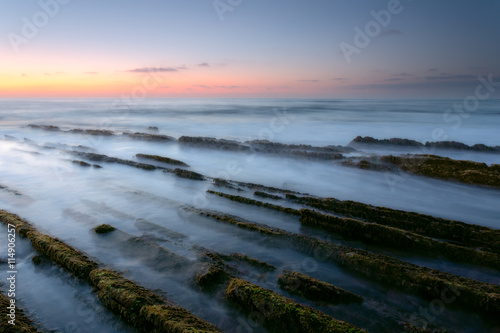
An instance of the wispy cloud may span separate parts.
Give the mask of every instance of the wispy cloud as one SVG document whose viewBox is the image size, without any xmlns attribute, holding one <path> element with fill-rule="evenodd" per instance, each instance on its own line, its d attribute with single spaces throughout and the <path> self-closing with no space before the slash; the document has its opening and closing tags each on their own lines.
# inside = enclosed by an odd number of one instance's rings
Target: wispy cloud
<svg viewBox="0 0 500 333">
<path fill-rule="evenodd" d="M 270 91 L 274 91 L 280 89 L 290 89 L 291 87 L 287 85 L 279 85 L 275 86 L 260 86 L 257 88 L 261 88 Z"/>
<path fill-rule="evenodd" d="M 400 78 L 391 78 L 384 80 L 387 82 L 397 81 L 401 81 L 404 79 Z"/>
<path fill-rule="evenodd" d="M 192 87 L 197 87 L 207 89 L 211 89 L 211 87 L 206 85 L 192 85 Z"/>
<path fill-rule="evenodd" d="M 392 76 L 399 77 L 406 77 L 411 76 L 410 74 L 406 73 L 398 73 L 400 74 L 395 74 Z"/>
<path fill-rule="evenodd" d="M 238 86 L 233 85 L 229 86 L 214 86 L 214 88 L 229 89 L 233 89 L 248 88 L 247 86 Z"/>
<path fill-rule="evenodd" d="M 94 75 L 99 73 L 97 72 L 85 72 L 85 74 L 87 74 Z"/>
<path fill-rule="evenodd" d="M 377 83 L 367 84 L 351 85 L 346 87 L 355 90 L 407 90 L 424 89 L 428 90 L 465 88 L 470 89 L 477 82 L 477 77 L 469 75 L 449 75 L 447 80 L 437 76 L 435 76 L 442 79 L 425 79 L 413 82 L 399 82 L 398 78 L 394 78 L 385 80 L 386 83 Z M 493 78 L 493 81 L 497 82 L 500 78 Z"/>
<path fill-rule="evenodd" d="M 350 79 L 340 77 L 339 78 L 335 78 L 331 80 L 338 81 L 345 81 Z"/>
<path fill-rule="evenodd" d="M 427 71 L 432 72 L 436 72 L 437 70 L 437 68 L 431 68 Z"/>
<path fill-rule="evenodd" d="M 443 74 L 439 76 L 426 76 L 425 79 L 428 80 L 442 80 L 451 81 L 449 80 L 455 81 L 474 80 L 476 79 L 476 77 L 472 75 L 455 75 Z"/>
<path fill-rule="evenodd" d="M 137 68 L 129 70 L 127 70 L 127 72 L 138 73 L 142 73 L 161 72 L 176 72 L 182 69 L 188 69 L 184 66 L 180 66 L 182 67 L 147 67 Z"/>
<path fill-rule="evenodd" d="M 200 67 L 211 67 L 210 64 L 209 64 L 205 62 L 203 63 L 201 63 L 196 66 Z"/>
<path fill-rule="evenodd" d="M 319 80 L 298 80 L 296 81 L 300 82 L 315 83 L 319 82 Z"/>
</svg>

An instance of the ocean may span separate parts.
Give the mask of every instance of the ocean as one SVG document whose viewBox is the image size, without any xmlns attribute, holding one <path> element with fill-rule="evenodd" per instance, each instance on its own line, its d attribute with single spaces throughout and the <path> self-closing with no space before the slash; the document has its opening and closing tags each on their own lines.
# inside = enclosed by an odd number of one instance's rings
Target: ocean
<svg viewBox="0 0 500 333">
<path fill-rule="evenodd" d="M 347 321 L 373 332 L 391 332 L 400 329 L 400 323 L 429 305 L 428 301 L 413 295 L 386 288 L 338 266 L 323 262 L 309 264 L 310 257 L 293 249 L 256 237 L 252 233 L 183 214 L 185 206 L 214 210 L 296 233 L 331 240 L 327 234 L 300 224 L 298 217 L 226 200 L 206 192 L 221 190 L 213 182 L 180 178 L 160 170 L 149 171 L 117 163 L 95 162 L 103 168 L 85 167 L 72 162 L 76 159 L 69 151 L 90 152 L 132 161 L 138 160 L 136 154 L 157 155 L 179 160 L 189 165 L 189 169 L 206 177 L 256 184 L 303 193 L 408 211 L 500 229 L 500 193 L 498 189 L 402 173 L 392 173 L 343 166 L 333 160 L 313 160 L 275 154 L 267 154 L 182 144 L 176 140 L 183 136 L 217 138 L 243 143 L 255 140 L 266 140 L 279 143 L 322 147 L 347 146 L 358 136 L 369 136 L 377 139 L 404 138 L 419 141 L 455 141 L 470 145 L 500 146 L 500 100 L 484 100 L 473 112 L 460 108 L 462 100 L 231 99 L 158 99 L 130 100 L 121 99 L 1 99 L 0 105 L 0 208 L 16 214 L 29 221 L 39 230 L 58 238 L 148 288 L 159 291 L 169 299 L 228 332 L 265 332 L 261 325 L 222 301 L 222 295 L 204 292 L 193 286 L 188 271 L 164 271 L 148 260 L 148 251 L 124 246 L 130 237 L 140 237 L 193 261 L 199 260 L 196 246 L 223 253 L 239 252 L 287 269 L 302 270 L 313 276 L 359 294 L 365 298 L 364 304 L 327 306 L 300 300 L 338 319 Z M 31 259 L 36 254 L 28 240 L 19 238 L 16 243 L 18 266 L 18 301 L 42 328 L 56 332 L 135 332 L 101 305 L 90 287 L 53 264 L 33 265 Z M 436 258 L 335 236 L 332 242 L 391 255 L 402 260 L 499 285 L 500 271 L 456 263 L 444 258 Z M 430 153 L 455 159 L 500 165 L 500 152 L 442 149 L 427 150 L 421 147 L 374 145 L 359 147 L 343 155 L 349 157 L 413 153 Z M 491 332 L 497 324 L 481 319 L 474 313 L 447 307 L 429 324 L 463 332 Z M 245 279 L 281 293 L 274 273 L 265 274 L 239 263 Z M 91 229 L 104 222 L 120 229 L 120 235 L 97 236 Z M 171 141 L 133 140 L 129 133 L 146 133 L 173 137 Z M 161 228 L 184 235 L 181 239 L 158 235 Z M 114 135 L 91 135 L 74 129 L 111 131 Z M 57 126 L 57 130 L 45 130 L 31 125 Z M 141 220 L 160 228 L 140 228 Z M 7 249 L 7 238 L 1 237 L 0 249 Z M 0 277 L 5 280 L 7 274 L 0 261 Z M 303 208 L 295 203 L 282 203 L 292 208 Z M 7 252 L 2 250 L 0 259 L 6 259 Z M 254 198 L 251 193 L 241 192 L 243 196 Z M 238 190 L 225 189 L 236 196 Z"/>
</svg>

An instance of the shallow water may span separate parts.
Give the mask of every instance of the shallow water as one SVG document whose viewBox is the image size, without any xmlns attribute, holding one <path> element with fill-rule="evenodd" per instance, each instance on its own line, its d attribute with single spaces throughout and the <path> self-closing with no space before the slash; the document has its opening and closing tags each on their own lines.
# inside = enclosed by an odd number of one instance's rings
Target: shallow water
<svg viewBox="0 0 500 333">
<path fill-rule="evenodd" d="M 32 101 L 2 100 L 0 104 L 0 136 L 12 136 L 0 142 L 0 184 L 21 194 L 0 188 L 0 208 L 16 213 L 30 221 L 41 231 L 58 238 L 87 253 L 101 263 L 122 272 L 126 276 L 151 289 L 159 289 L 169 299 L 229 332 L 250 328 L 255 332 L 263 330 L 222 300 L 222 296 L 200 292 L 190 281 L 193 271 L 166 271 L 148 261 L 147 253 L 126 251 L 123 244 L 129 237 L 142 237 L 194 262 L 199 254 L 197 246 L 223 253 L 243 253 L 275 265 L 281 269 L 265 276 L 253 267 L 241 266 L 245 279 L 316 307 L 313 303 L 281 291 L 276 283 L 276 275 L 283 269 L 295 269 L 364 296 L 364 304 L 318 307 L 326 313 L 374 332 L 386 332 L 398 329 L 397 322 L 429 304 L 420 298 L 388 289 L 330 263 L 312 262 L 310 257 L 274 240 L 202 217 L 186 214 L 185 205 L 216 210 L 296 233 L 309 235 L 347 245 L 385 253 L 407 261 L 498 284 L 500 280 L 499 272 L 452 262 L 364 244 L 301 226 L 297 217 L 234 202 L 205 192 L 210 189 L 221 190 L 208 181 L 194 181 L 159 171 L 146 171 L 119 164 L 101 163 L 102 169 L 80 167 L 70 161 L 76 158 L 66 152 L 67 146 L 87 146 L 99 153 L 134 161 L 136 153 L 155 154 L 181 160 L 189 164 L 192 170 L 208 176 L 255 183 L 323 196 L 418 212 L 500 229 L 500 190 L 407 175 L 389 179 L 385 173 L 344 167 L 329 163 L 274 156 L 186 147 L 177 143 L 160 143 L 135 141 L 125 137 L 95 137 L 72 133 L 50 132 L 26 127 L 29 123 L 55 125 L 65 128 L 92 128 L 146 132 L 148 126 L 158 126 L 159 133 L 178 137 L 183 135 L 216 137 L 242 141 L 259 138 L 259 133 L 276 142 L 313 144 L 319 146 L 347 144 L 358 135 L 381 138 L 400 137 L 423 141 L 434 141 L 429 135 L 436 126 L 446 127 L 449 139 L 474 144 L 500 145 L 499 122 L 500 102 L 488 101 L 455 131 L 443 121 L 442 114 L 454 101 L 442 101 L 212 100 L 151 100 L 129 109 L 110 100 L 44 100 Z M 34 266 L 30 261 L 35 252 L 28 241 L 19 239 L 20 302 L 37 323 L 47 329 L 65 332 L 70 322 L 82 328 L 94 310 L 93 324 L 98 332 L 132 331 L 101 306 L 89 287 L 53 265 Z M 496 327 L 473 314 L 448 308 L 433 324 L 467 332 L 486 332 Z M 436 150 L 436 154 L 500 164 L 500 154 Z M 124 232 L 114 237 L 96 235 L 90 230 L 102 223 L 110 224 Z M 361 150 L 370 153 L 397 153 L 410 152 L 399 148 L 385 147 Z M 138 218 L 154 224 L 153 229 L 143 229 Z M 227 193 L 253 197 L 251 191 L 242 193 L 224 188 Z M 277 127 L 276 116 L 288 117 L 282 127 Z M 57 310 L 50 311 L 44 303 L 49 298 Z M 48 143 L 59 147 L 51 150 L 40 146 Z M 6 248 L 5 237 L 1 237 L 0 248 Z M 280 203 L 296 209 L 300 205 Z"/>
</svg>

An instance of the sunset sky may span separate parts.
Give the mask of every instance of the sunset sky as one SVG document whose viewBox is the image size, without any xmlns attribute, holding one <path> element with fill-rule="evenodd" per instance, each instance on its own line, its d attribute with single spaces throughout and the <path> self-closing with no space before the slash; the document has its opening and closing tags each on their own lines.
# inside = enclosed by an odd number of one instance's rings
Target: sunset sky
<svg viewBox="0 0 500 333">
<path fill-rule="evenodd" d="M 133 93 L 151 97 L 228 97 L 421 98 L 459 98 L 472 91 L 477 84 L 477 77 L 491 75 L 500 82 L 500 0 L 466 0 L 400 0 L 369 1 L 311 0 L 105 0 L 2 0 L 0 7 L 0 97 L 115 97 Z M 377 24 L 371 11 L 379 13 L 383 10 L 391 16 Z M 360 36 L 355 40 L 358 30 L 366 33 L 368 26 L 369 44 Z M 356 52 L 347 54 L 341 50 L 341 45 L 356 47 Z"/>
</svg>

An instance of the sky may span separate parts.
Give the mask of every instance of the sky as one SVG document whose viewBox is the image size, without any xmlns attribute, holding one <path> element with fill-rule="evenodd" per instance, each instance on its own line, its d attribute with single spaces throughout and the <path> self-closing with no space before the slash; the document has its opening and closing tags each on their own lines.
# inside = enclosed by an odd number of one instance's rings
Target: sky
<svg viewBox="0 0 500 333">
<path fill-rule="evenodd" d="M 0 0 L 0 97 L 143 97 L 326 98 L 463 98 L 473 93 L 480 76 L 500 82 L 500 1 L 490 0 L 197 0 Z"/>
</svg>

